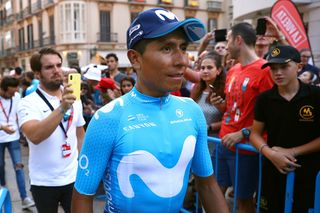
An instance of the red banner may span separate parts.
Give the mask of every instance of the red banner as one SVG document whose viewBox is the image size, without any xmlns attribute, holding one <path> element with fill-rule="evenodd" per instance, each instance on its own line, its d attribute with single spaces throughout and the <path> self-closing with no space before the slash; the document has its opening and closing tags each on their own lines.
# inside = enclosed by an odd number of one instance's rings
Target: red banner
<svg viewBox="0 0 320 213">
<path fill-rule="evenodd" d="M 278 0 L 273 6 L 271 12 L 271 16 L 272 18 L 276 23 L 279 28 L 286 38 L 290 45 L 300 50 L 303 48 L 310 48 L 309 40 L 307 35 L 300 15 L 294 3 L 289 0 Z"/>
</svg>

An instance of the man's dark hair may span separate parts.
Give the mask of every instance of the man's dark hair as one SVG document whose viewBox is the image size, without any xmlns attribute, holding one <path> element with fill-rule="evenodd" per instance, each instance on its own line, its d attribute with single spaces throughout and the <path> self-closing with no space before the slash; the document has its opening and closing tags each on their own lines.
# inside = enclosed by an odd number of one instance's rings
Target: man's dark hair
<svg viewBox="0 0 320 213">
<path fill-rule="evenodd" d="M 19 80 L 17 78 L 10 76 L 5 76 L 2 80 L 0 86 L 0 87 L 3 91 L 7 91 L 9 87 L 15 87 L 19 86 Z"/>
<path fill-rule="evenodd" d="M 51 48 L 42 48 L 39 52 L 32 55 L 30 59 L 30 64 L 32 71 L 36 72 L 40 72 L 42 67 L 41 60 L 42 56 L 45 55 L 57 55 L 61 60 L 62 63 L 62 57 L 59 52 Z"/>
<path fill-rule="evenodd" d="M 136 51 L 142 55 L 143 55 L 143 54 L 145 51 L 147 45 L 155 39 L 143 39 L 139 41 L 131 48 Z"/>
<path fill-rule="evenodd" d="M 255 46 L 256 40 L 256 32 L 252 25 L 248 23 L 242 22 L 244 23 L 235 24 L 237 25 L 232 26 L 231 31 L 232 31 L 231 34 L 234 39 L 237 35 L 240 35 L 244 41 L 246 45 L 251 46 Z"/>
<path fill-rule="evenodd" d="M 114 53 L 110 53 L 106 55 L 106 59 L 111 58 L 109 57 L 113 57 L 114 58 L 116 62 L 118 62 L 118 58 L 116 54 Z"/>
<path fill-rule="evenodd" d="M 22 71 L 22 68 L 20 67 L 15 67 L 15 74 L 17 75 L 21 75 Z"/>
</svg>

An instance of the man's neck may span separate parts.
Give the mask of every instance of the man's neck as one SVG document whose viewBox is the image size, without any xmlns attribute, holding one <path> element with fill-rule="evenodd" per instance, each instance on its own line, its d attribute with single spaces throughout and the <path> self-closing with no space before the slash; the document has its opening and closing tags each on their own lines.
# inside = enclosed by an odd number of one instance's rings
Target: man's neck
<svg viewBox="0 0 320 213">
<path fill-rule="evenodd" d="M 60 88 L 56 90 L 50 90 L 41 84 L 40 85 L 39 87 L 48 94 L 52 96 L 55 96 L 59 98 L 60 100 L 62 97 L 62 93 L 60 89 Z"/>
<path fill-rule="evenodd" d="M 115 69 L 111 71 L 110 72 L 111 77 L 112 77 L 116 76 L 119 72 L 119 70 L 117 69 Z"/>
<path fill-rule="evenodd" d="M 278 91 L 280 95 L 281 96 L 287 100 L 290 101 L 297 93 L 299 89 L 300 85 L 298 79 L 294 79 L 293 81 L 286 85 L 282 86 L 278 86 Z"/>
<path fill-rule="evenodd" d="M 240 53 L 239 60 L 239 61 L 242 66 L 246 66 L 246 65 L 250 64 L 259 59 L 259 58 L 256 53 L 254 48 L 251 48 L 247 46 L 243 47 L 243 48 Z"/>
</svg>

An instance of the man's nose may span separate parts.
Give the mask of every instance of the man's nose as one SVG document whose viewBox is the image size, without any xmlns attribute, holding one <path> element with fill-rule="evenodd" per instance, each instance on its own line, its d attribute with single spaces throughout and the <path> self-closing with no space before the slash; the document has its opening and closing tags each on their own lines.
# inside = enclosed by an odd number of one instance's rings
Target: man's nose
<svg viewBox="0 0 320 213">
<path fill-rule="evenodd" d="M 174 62 L 175 65 L 186 66 L 188 66 L 189 62 L 189 60 L 187 54 L 183 51 L 177 51 L 177 52 L 173 58 Z"/>
</svg>

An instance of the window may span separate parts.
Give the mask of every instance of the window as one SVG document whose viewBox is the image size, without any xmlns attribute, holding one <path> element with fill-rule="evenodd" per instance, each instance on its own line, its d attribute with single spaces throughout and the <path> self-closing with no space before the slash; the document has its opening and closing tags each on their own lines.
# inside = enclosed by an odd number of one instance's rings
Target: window
<svg viewBox="0 0 320 213">
<path fill-rule="evenodd" d="M 209 32 L 210 32 L 214 30 L 215 29 L 217 29 L 217 19 L 214 18 L 210 18 L 208 21 L 208 29 L 207 27 L 208 31 Z"/>
<path fill-rule="evenodd" d="M 39 47 L 42 47 L 43 45 L 43 32 L 42 21 L 40 18 L 38 21 L 38 31 L 39 43 Z"/>
<path fill-rule="evenodd" d="M 24 50 L 25 49 L 24 44 L 24 28 L 23 27 L 18 30 L 19 34 L 19 48 L 20 50 Z"/>
<path fill-rule="evenodd" d="M 100 11 L 100 36 L 99 40 L 103 42 L 110 42 L 111 40 L 111 34 L 110 17 L 110 12 L 108 11 Z"/>
<path fill-rule="evenodd" d="M 173 4 L 173 0 L 159 0 L 159 4 Z"/>
<path fill-rule="evenodd" d="M 27 46 L 28 49 L 32 49 L 33 47 L 33 25 L 31 24 L 27 26 L 27 37 L 28 41 Z"/>
<path fill-rule="evenodd" d="M 190 7 L 199 7 L 199 0 L 185 0 L 185 6 Z"/>
<path fill-rule="evenodd" d="M 60 29 L 62 42 L 75 42 L 84 41 L 85 37 L 85 22 L 86 24 L 85 17 L 85 3 L 80 2 L 74 3 L 69 3 L 63 2 L 60 6 Z"/>
</svg>

